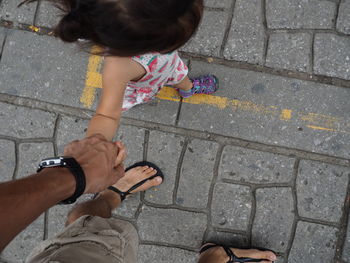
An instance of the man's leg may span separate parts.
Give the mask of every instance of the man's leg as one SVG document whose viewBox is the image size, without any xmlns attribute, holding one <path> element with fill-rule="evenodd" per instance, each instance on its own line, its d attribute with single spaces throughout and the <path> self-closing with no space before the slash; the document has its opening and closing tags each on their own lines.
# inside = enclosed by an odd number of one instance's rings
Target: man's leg
<svg viewBox="0 0 350 263">
<path fill-rule="evenodd" d="M 105 190 L 99 194 L 97 198 L 77 205 L 68 215 L 66 225 L 67 226 L 82 216 L 86 215 L 97 216 L 104 218 L 110 218 L 112 214 L 112 210 L 116 209 L 120 205 L 121 201 L 120 196 L 116 193 L 110 190 Z M 155 169 L 147 166 L 133 168 L 126 172 L 125 176 L 118 181 L 114 186 L 115 187 L 124 192 L 131 188 L 135 184 L 144 179 L 151 177 L 157 173 Z M 150 187 L 159 185 L 162 181 L 161 177 L 157 177 L 153 179 L 146 182 L 141 186 L 135 190 L 135 192 L 144 191 L 150 188 Z"/>
</svg>

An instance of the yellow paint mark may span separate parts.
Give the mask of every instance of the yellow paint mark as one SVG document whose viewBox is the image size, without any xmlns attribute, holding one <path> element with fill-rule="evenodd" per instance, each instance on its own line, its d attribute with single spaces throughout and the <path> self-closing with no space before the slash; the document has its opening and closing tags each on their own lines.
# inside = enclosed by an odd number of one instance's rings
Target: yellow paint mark
<svg viewBox="0 0 350 263">
<path fill-rule="evenodd" d="M 91 55 L 89 58 L 87 71 L 86 76 L 85 87 L 81 96 L 80 101 L 85 107 L 91 108 L 95 98 L 95 89 L 97 88 L 101 88 L 102 86 L 102 77 L 100 73 L 99 74 L 100 67 L 102 63 L 102 57 L 97 55 Z M 92 53 L 98 52 L 100 50 L 97 46 L 92 49 Z"/>
<path fill-rule="evenodd" d="M 30 29 L 34 32 L 39 32 L 40 30 L 41 29 L 35 26 L 31 25 L 30 24 L 29 29 Z"/>
<path fill-rule="evenodd" d="M 231 101 L 232 103 L 233 108 L 236 110 L 250 111 L 253 112 L 266 115 L 276 115 L 278 109 L 274 106 L 268 106 L 252 103 L 254 102 L 246 101 L 242 101 L 235 99 Z"/>
<path fill-rule="evenodd" d="M 199 94 L 185 99 L 184 98 L 183 102 L 193 104 L 198 104 L 196 105 L 202 104 L 216 107 L 222 109 L 226 108 L 229 104 L 229 99 L 225 97 L 221 97 L 209 95 Z"/>
<path fill-rule="evenodd" d="M 308 125 L 305 126 L 311 129 L 318 130 L 323 130 L 328 131 L 337 132 L 337 130 L 323 127 Z"/>
<path fill-rule="evenodd" d="M 281 112 L 280 119 L 286 121 L 291 120 L 292 116 L 292 110 L 287 109 L 283 109 Z"/>
<path fill-rule="evenodd" d="M 176 89 L 169 87 L 166 86 L 162 88 L 156 96 L 157 98 L 165 100 L 173 101 L 177 102 L 180 101 L 180 97 L 177 92 Z"/>
<path fill-rule="evenodd" d="M 300 119 L 308 123 L 312 126 L 325 126 L 331 129 L 334 129 L 338 128 L 340 122 L 341 124 L 343 121 L 342 119 L 331 116 L 320 114 L 312 113 L 308 113 L 306 114 L 301 116 Z"/>
</svg>

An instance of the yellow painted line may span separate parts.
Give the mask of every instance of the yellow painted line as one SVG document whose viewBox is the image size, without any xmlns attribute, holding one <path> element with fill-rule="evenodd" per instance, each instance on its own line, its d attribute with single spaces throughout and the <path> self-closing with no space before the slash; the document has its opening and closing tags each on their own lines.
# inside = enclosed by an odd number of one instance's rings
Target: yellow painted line
<svg viewBox="0 0 350 263">
<path fill-rule="evenodd" d="M 337 130 L 329 128 L 322 127 L 310 125 L 307 125 L 305 126 L 311 129 L 318 130 L 323 130 L 328 131 L 337 132 Z"/>
<path fill-rule="evenodd" d="M 283 109 L 281 112 L 280 119 L 286 121 L 288 121 L 292 119 L 292 110 L 287 109 Z"/>
<path fill-rule="evenodd" d="M 294 120 L 311 129 L 317 130 L 346 133 L 350 134 L 350 124 L 345 119 L 326 115 L 314 113 L 307 113 L 297 112 L 290 109 L 280 109 L 275 106 L 268 106 L 254 103 L 250 101 L 245 101 L 210 95 L 202 94 L 183 99 L 184 103 L 199 105 L 204 105 L 221 109 L 229 109 L 232 111 L 244 111 L 256 114 L 274 116 L 283 121 L 289 121 Z M 91 55 L 89 59 L 86 76 L 85 87 L 81 96 L 80 101 L 85 107 L 91 108 L 95 99 L 96 88 L 102 88 L 102 76 L 100 72 L 103 58 L 96 55 Z M 163 87 L 157 95 L 157 99 L 179 102 L 181 98 L 180 97 L 175 89 L 171 87 Z M 93 52 L 97 50 L 94 48 Z"/>
</svg>

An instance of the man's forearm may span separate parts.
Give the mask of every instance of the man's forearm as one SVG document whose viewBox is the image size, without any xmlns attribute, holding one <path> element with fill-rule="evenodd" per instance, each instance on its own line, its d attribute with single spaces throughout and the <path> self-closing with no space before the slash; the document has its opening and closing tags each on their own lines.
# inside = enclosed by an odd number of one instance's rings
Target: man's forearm
<svg viewBox="0 0 350 263">
<path fill-rule="evenodd" d="M 64 168 L 46 168 L 39 173 L 25 178 L 0 184 L 0 213 L 1 217 L 0 224 L 0 251 L 20 232 L 24 229 L 47 209 L 61 201 L 71 196 L 75 190 L 75 179 L 68 169 Z"/>
</svg>

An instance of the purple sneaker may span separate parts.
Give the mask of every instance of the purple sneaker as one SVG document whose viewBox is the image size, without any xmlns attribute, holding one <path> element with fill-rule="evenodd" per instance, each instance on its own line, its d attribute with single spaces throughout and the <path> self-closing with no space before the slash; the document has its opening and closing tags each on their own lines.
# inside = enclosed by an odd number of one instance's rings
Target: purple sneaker
<svg viewBox="0 0 350 263">
<path fill-rule="evenodd" d="M 197 78 L 191 79 L 192 83 L 193 83 L 193 87 L 191 90 L 187 91 L 179 90 L 180 97 L 187 98 L 195 94 L 211 94 L 217 91 L 219 86 L 219 83 L 217 79 L 214 75 L 205 75 Z"/>
</svg>

